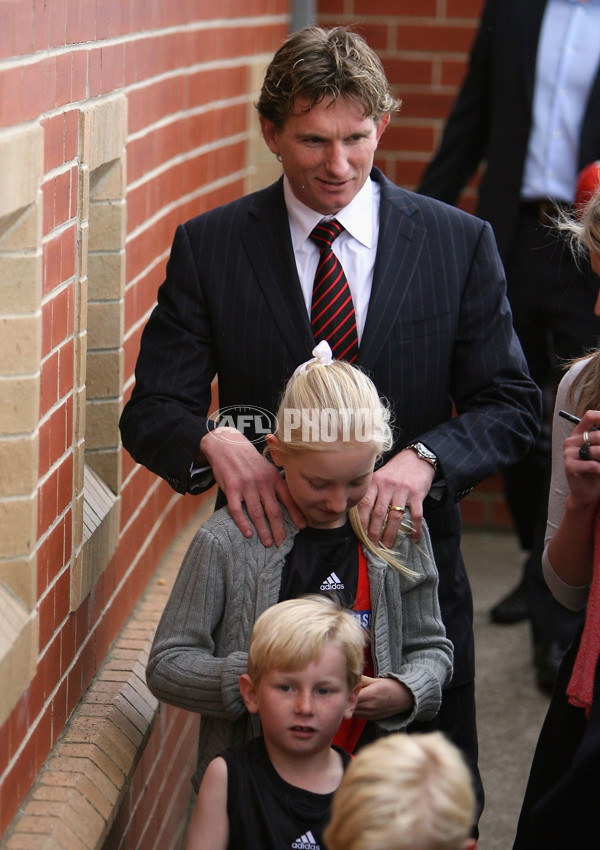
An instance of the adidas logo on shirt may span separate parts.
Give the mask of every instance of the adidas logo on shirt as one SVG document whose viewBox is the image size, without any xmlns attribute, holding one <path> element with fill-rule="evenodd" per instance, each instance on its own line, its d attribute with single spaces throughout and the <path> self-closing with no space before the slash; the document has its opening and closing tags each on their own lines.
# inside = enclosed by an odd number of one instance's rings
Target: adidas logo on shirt
<svg viewBox="0 0 600 850">
<path fill-rule="evenodd" d="M 324 591 L 331 590 L 342 590 L 346 588 L 343 583 L 336 573 L 332 572 L 325 580 L 320 586 L 320 590 Z"/>
<path fill-rule="evenodd" d="M 316 843 L 316 841 L 311 831 L 310 830 L 291 844 L 292 850 L 320 850 L 320 845 Z"/>
</svg>

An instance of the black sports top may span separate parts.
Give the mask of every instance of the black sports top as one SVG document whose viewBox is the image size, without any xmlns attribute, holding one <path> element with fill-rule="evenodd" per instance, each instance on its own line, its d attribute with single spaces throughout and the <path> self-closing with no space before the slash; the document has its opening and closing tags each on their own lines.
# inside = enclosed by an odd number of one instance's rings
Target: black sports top
<svg viewBox="0 0 600 850">
<path fill-rule="evenodd" d="M 322 833 L 329 820 L 333 794 L 318 794 L 294 786 L 281 779 L 270 761 L 263 738 L 259 736 L 243 745 L 228 750 L 221 754 L 226 761 L 228 774 L 227 787 L 227 808 L 230 830 L 229 850 L 323 850 Z M 350 755 L 335 747 L 341 756 L 345 770 L 350 761 Z"/>
</svg>

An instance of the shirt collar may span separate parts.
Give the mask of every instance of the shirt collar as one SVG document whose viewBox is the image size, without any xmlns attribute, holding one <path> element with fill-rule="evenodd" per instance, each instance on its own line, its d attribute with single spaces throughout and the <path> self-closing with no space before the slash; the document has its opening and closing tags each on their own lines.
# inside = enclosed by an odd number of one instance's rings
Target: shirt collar
<svg viewBox="0 0 600 850">
<path fill-rule="evenodd" d="M 373 234 L 372 218 L 373 216 L 374 190 L 371 178 L 367 178 L 364 185 L 350 203 L 339 211 L 335 216 L 325 216 L 303 204 L 294 194 L 288 179 L 284 174 L 283 184 L 285 201 L 289 217 L 292 240 L 294 251 L 300 248 L 309 237 L 313 229 L 322 219 L 335 217 L 350 235 L 368 248 L 372 248 Z"/>
</svg>

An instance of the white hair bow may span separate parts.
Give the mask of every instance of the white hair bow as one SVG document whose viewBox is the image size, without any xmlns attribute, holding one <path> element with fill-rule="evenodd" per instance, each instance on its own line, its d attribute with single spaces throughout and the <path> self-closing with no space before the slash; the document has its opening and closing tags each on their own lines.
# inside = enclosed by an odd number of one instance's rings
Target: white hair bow
<svg viewBox="0 0 600 850">
<path fill-rule="evenodd" d="M 300 374 L 311 369 L 316 365 L 324 366 L 331 365 L 334 361 L 331 349 L 327 341 L 323 340 L 312 350 L 313 358 L 299 365 L 294 372 L 292 376 L 292 379 L 296 377 Z"/>
</svg>

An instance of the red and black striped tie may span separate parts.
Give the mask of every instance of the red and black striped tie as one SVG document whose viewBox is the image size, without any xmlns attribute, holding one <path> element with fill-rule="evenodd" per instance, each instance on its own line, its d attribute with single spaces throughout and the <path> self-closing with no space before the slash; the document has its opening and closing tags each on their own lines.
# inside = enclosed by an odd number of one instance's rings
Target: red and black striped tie
<svg viewBox="0 0 600 850">
<path fill-rule="evenodd" d="M 311 323 L 316 344 L 325 339 L 329 344 L 334 357 L 352 362 L 356 359 L 358 352 L 358 337 L 354 307 L 350 290 L 342 265 L 332 249 L 332 243 L 344 228 L 336 219 L 319 222 L 310 235 L 319 247 L 320 256 L 313 287 L 311 311 Z"/>
</svg>

